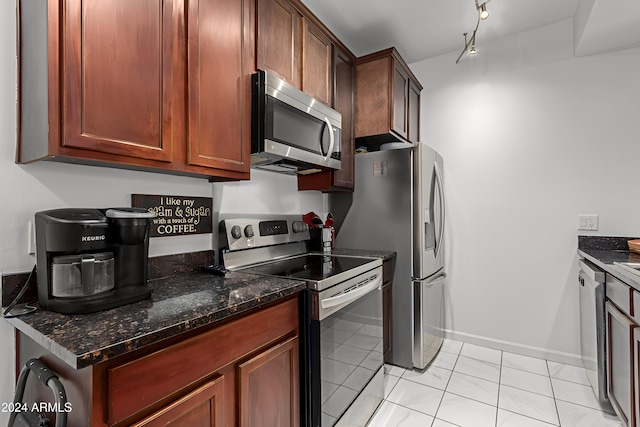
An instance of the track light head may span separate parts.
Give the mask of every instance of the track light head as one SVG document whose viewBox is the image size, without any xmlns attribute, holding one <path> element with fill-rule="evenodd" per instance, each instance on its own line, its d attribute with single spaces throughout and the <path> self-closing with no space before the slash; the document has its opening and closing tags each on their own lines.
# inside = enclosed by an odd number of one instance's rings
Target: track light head
<svg viewBox="0 0 640 427">
<path fill-rule="evenodd" d="M 472 56 L 476 54 L 477 52 L 475 45 L 475 40 L 476 34 L 474 30 L 474 33 L 471 38 L 470 41 L 471 45 L 468 51 L 468 55 Z"/>
<path fill-rule="evenodd" d="M 486 2 L 480 6 L 479 15 L 480 13 L 480 19 L 485 20 L 486 20 L 490 15 L 486 7 Z"/>
</svg>

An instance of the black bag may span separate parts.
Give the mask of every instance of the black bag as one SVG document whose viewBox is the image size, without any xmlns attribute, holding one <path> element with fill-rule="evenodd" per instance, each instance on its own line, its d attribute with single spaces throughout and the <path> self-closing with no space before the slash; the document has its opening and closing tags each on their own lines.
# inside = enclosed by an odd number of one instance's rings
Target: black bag
<svg viewBox="0 0 640 427">
<path fill-rule="evenodd" d="M 21 370 L 16 387 L 16 391 L 13 403 L 14 406 L 10 416 L 8 427 L 45 427 L 50 426 L 50 420 L 43 413 L 38 410 L 38 404 L 28 406 L 22 402 L 26 383 L 29 374 L 32 370 L 41 382 L 52 389 L 55 397 L 56 418 L 55 427 L 66 427 L 67 412 L 65 412 L 67 401 L 65 390 L 55 373 L 48 368 L 43 362 L 38 359 L 30 359 Z"/>
</svg>

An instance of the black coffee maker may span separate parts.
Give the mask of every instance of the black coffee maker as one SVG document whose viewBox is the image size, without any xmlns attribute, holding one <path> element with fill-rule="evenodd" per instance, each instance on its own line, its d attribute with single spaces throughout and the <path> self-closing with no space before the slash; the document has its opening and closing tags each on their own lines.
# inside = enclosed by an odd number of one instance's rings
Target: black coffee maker
<svg viewBox="0 0 640 427">
<path fill-rule="evenodd" d="M 48 310 L 69 314 L 79 314 L 108 309 L 148 298 L 152 294 L 147 285 L 149 231 L 151 220 L 155 214 L 144 209 L 132 208 L 90 209 L 67 208 L 39 212 L 35 214 L 38 292 L 40 305 Z"/>
</svg>

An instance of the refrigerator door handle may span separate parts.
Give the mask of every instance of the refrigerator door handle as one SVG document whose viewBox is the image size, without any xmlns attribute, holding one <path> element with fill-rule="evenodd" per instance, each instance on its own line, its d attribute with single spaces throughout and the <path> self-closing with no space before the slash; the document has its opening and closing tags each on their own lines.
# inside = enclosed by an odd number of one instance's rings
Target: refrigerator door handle
<svg viewBox="0 0 640 427">
<path fill-rule="evenodd" d="M 438 195 L 440 203 L 440 219 L 438 234 L 438 238 L 436 242 L 435 255 L 436 259 L 438 258 L 442 245 L 442 240 L 444 233 L 445 212 L 444 197 L 441 172 L 437 161 L 434 164 L 436 183 L 438 190 Z"/>
<path fill-rule="evenodd" d="M 443 271 L 439 273 L 429 277 L 423 278 L 418 278 L 412 277 L 412 281 L 421 283 L 423 285 L 433 285 L 438 284 L 445 279 L 447 275 L 446 272 Z"/>
</svg>

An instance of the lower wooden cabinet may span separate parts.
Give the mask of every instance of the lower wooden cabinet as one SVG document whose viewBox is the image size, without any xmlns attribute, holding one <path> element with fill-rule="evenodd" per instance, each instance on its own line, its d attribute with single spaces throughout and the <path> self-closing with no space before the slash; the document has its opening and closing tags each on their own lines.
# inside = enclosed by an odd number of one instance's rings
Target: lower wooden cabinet
<svg viewBox="0 0 640 427">
<path fill-rule="evenodd" d="M 267 426 L 290 427 L 299 425 L 299 408 L 300 404 L 299 391 L 296 385 L 299 384 L 299 338 L 295 336 L 260 353 L 251 359 L 238 366 L 239 402 L 240 426 L 246 427 L 257 426 Z M 256 408 L 262 408 L 258 412 Z"/>
<path fill-rule="evenodd" d="M 68 415 L 67 427 L 106 426 L 190 426 L 260 426 L 295 427 L 300 425 L 299 401 L 300 386 L 298 302 L 296 297 L 202 331 L 188 333 L 83 369 L 76 370 L 21 333 L 18 337 L 18 362 L 21 366 L 31 357 L 38 357 L 60 376 L 73 409 Z M 36 383 L 24 397 L 32 401 L 52 401 L 51 390 Z"/>
<path fill-rule="evenodd" d="M 181 427 L 206 426 L 224 426 L 224 388 L 225 386 L 224 377 L 220 376 L 206 383 L 202 386 L 171 404 L 137 423 L 133 424 L 133 427 L 158 427 L 162 426 Z"/>
</svg>

